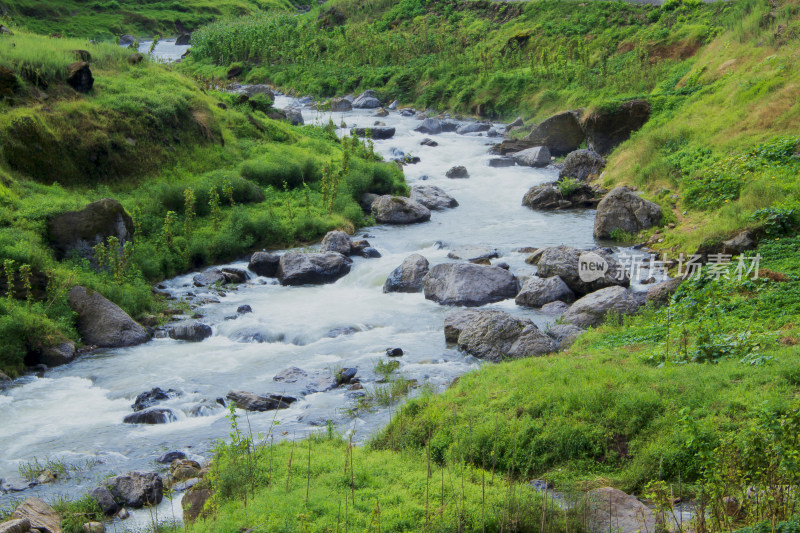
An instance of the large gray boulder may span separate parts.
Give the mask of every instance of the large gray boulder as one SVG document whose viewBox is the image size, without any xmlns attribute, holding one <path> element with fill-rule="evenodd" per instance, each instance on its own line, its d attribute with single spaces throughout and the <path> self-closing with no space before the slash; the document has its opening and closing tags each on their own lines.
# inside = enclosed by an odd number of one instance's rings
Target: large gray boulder
<svg viewBox="0 0 800 533">
<path fill-rule="evenodd" d="M 87 259 L 94 259 L 93 247 L 113 236 L 118 239 L 120 246 L 133 239 L 134 230 L 132 218 L 117 200 L 106 198 L 89 204 L 83 209 L 79 211 L 67 212 L 56 216 L 48 221 L 48 236 L 59 258 L 74 254 Z"/>
<path fill-rule="evenodd" d="M 634 100 L 625 103 L 613 109 L 604 109 L 596 111 L 584 118 L 583 123 L 588 148 L 602 155 L 607 155 L 617 146 L 629 138 L 631 134 L 641 128 L 650 117 L 651 107 L 647 101 L 641 100 Z"/>
<path fill-rule="evenodd" d="M 331 231 L 326 234 L 322 241 L 320 249 L 321 252 L 337 252 L 346 256 L 350 255 L 352 251 L 352 247 L 350 237 L 344 231 Z"/>
<path fill-rule="evenodd" d="M 412 254 L 404 259 L 401 265 L 392 271 L 388 277 L 383 287 L 383 293 L 395 292 L 414 293 L 423 291 L 422 283 L 429 270 L 429 263 L 426 258 L 418 254 Z"/>
<path fill-rule="evenodd" d="M 338 252 L 308 253 L 290 252 L 285 254 L 281 257 L 276 275 L 281 285 L 297 285 L 333 283 L 350 272 L 352 261 Z"/>
<path fill-rule="evenodd" d="M 634 497 L 612 487 L 604 487 L 589 491 L 586 498 L 586 510 L 588 521 L 588 528 L 590 533 L 604 533 L 612 530 L 616 533 L 630 533 L 653 532 L 657 530 L 657 526 L 654 511 Z"/>
<path fill-rule="evenodd" d="M 597 326 L 603 323 L 610 312 L 619 315 L 627 315 L 635 313 L 645 303 L 645 295 L 641 293 L 637 294 L 619 286 L 604 288 L 583 297 L 576 301 L 562 317 L 564 323 L 571 324 L 581 328 L 585 328 Z"/>
<path fill-rule="evenodd" d="M 119 307 L 96 292 L 81 286 L 74 286 L 68 294 L 68 303 L 70 307 L 78 316 L 78 330 L 85 344 L 101 347 L 120 347 L 137 345 L 148 341 L 150 337 L 145 329 L 135 321 Z"/>
<path fill-rule="evenodd" d="M 123 475 L 113 477 L 106 480 L 104 485 L 111 493 L 118 504 L 126 508 L 138 509 L 146 506 L 156 505 L 162 501 L 163 495 L 163 481 L 157 473 L 133 471 Z"/>
<path fill-rule="evenodd" d="M 332 98 L 330 101 L 330 105 L 331 111 L 336 112 L 346 112 L 352 110 L 352 102 L 345 98 Z"/>
<path fill-rule="evenodd" d="M 584 251 L 566 246 L 544 248 L 538 255 L 537 264 L 537 274 L 541 277 L 559 276 L 573 292 L 579 295 L 584 295 L 603 288 L 613 286 L 629 287 L 630 280 L 622 265 L 607 253 L 601 250 L 589 251 Z M 596 261 L 601 262 L 607 267 L 601 275 L 589 275 L 585 272 L 581 275 L 580 266 Z"/>
<path fill-rule="evenodd" d="M 457 309 L 447 315 L 444 322 L 444 333 L 446 342 L 452 343 L 456 343 L 461 332 L 473 317 L 482 311 L 475 309 Z"/>
<path fill-rule="evenodd" d="M 296 398 L 287 396 L 270 394 L 266 395 L 259 395 L 249 392 L 237 390 L 232 390 L 226 395 L 227 399 L 234 403 L 236 407 L 244 410 L 260 412 L 279 409 L 285 409 L 295 402 Z"/>
<path fill-rule="evenodd" d="M 599 176 L 606 164 L 606 160 L 599 154 L 591 150 L 583 149 L 579 149 L 569 153 L 565 159 L 562 167 L 559 172 L 559 179 L 570 178 L 580 181 L 585 181 L 593 177 Z"/>
<path fill-rule="evenodd" d="M 546 146 L 538 146 L 514 153 L 511 157 L 518 165 L 539 168 L 549 165 L 551 160 L 551 154 L 549 150 Z"/>
<path fill-rule="evenodd" d="M 458 202 L 439 187 L 430 185 L 419 185 L 412 187 L 410 197 L 411 200 L 421 204 L 431 210 L 436 210 L 452 208 L 459 206 Z"/>
<path fill-rule="evenodd" d="M 372 205 L 372 214 L 378 223 L 387 224 L 408 224 L 424 222 L 430 220 L 431 214 L 430 210 L 423 205 L 408 198 L 399 196 L 384 195 L 376 198 Z"/>
<path fill-rule="evenodd" d="M 577 149 L 586 138 L 580 123 L 580 111 L 568 111 L 551 116 L 533 128 L 526 140 L 548 147 L 551 154 L 559 157 Z"/>
<path fill-rule="evenodd" d="M 456 305 L 474 307 L 515 297 L 518 291 L 518 280 L 508 271 L 499 267 L 478 265 L 471 263 L 443 263 L 431 268 L 423 281 L 423 290 L 426 299 L 432 300 L 443 305 Z"/>
<path fill-rule="evenodd" d="M 556 342 L 540 330 L 532 321 L 515 317 L 505 312 L 497 310 L 481 310 L 464 319 L 457 341 L 459 349 L 478 358 L 490 361 L 497 362 L 507 359 L 514 359 L 545 354 L 555 351 L 557 347 Z"/>
<path fill-rule="evenodd" d="M 605 191 L 597 186 L 581 183 L 574 188 L 566 189 L 559 187 L 557 183 L 546 183 L 530 188 L 523 198 L 522 205 L 538 210 L 549 211 L 566 209 L 596 207 Z"/>
<path fill-rule="evenodd" d="M 259 276 L 272 277 L 276 275 L 280 260 L 280 255 L 266 252 L 254 252 L 251 257 L 247 268 Z"/>
<path fill-rule="evenodd" d="M 381 101 L 378 99 L 377 94 L 374 90 L 367 90 L 357 97 L 352 103 L 352 107 L 356 109 L 373 109 L 382 107 Z"/>
<path fill-rule="evenodd" d="M 491 128 L 491 124 L 485 123 L 468 123 L 457 128 L 456 131 L 459 134 L 463 135 L 476 133 L 489 131 Z"/>
<path fill-rule="evenodd" d="M 669 304 L 671 297 L 677 290 L 680 285 L 684 280 L 682 277 L 677 277 L 655 284 L 648 288 L 647 293 L 647 301 L 652 303 L 655 307 L 661 307 Z"/>
<path fill-rule="evenodd" d="M 661 207 L 640 197 L 632 190 L 627 187 L 617 187 L 607 194 L 598 204 L 594 227 L 594 237 L 599 239 L 610 238 L 615 230 L 623 231 L 630 234 L 636 234 L 645 229 L 658 225 L 661 221 L 662 213 Z"/>
<path fill-rule="evenodd" d="M 515 299 L 516 304 L 521 306 L 539 308 L 547 304 L 555 301 L 572 302 L 575 300 L 575 294 L 560 277 L 556 276 L 545 278 L 534 276 L 526 281 Z"/>
<path fill-rule="evenodd" d="M 211 337 L 213 332 L 211 326 L 198 322 L 188 322 L 174 325 L 169 331 L 169 337 L 176 340 L 181 340 L 189 342 L 200 342 L 209 337 Z"/>
<path fill-rule="evenodd" d="M 439 120 L 430 118 L 427 118 L 413 130 L 419 132 L 425 134 L 433 135 L 442 133 L 442 126 Z"/>
</svg>

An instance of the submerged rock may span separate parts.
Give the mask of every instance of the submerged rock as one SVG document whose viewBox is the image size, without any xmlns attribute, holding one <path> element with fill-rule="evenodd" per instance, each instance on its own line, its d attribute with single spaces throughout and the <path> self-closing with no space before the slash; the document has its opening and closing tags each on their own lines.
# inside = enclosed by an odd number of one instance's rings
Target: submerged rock
<svg viewBox="0 0 800 533">
<path fill-rule="evenodd" d="M 351 134 L 361 137 L 370 137 L 377 140 L 383 140 L 392 138 L 395 134 L 396 130 L 394 127 L 380 126 L 376 126 L 367 128 L 361 127 L 355 128 L 351 130 Z"/>
</svg>

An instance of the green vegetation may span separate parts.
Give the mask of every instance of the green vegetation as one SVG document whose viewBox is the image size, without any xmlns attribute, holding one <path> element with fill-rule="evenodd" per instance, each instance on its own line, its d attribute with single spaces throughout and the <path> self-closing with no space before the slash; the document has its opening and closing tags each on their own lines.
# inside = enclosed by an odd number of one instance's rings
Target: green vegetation
<svg viewBox="0 0 800 533">
<path fill-rule="evenodd" d="M 179 2 L 172 0 L 151 0 L 144 2 L 133 0 L 2 0 L 0 4 L 0 14 L 5 14 L 4 18 L 33 32 L 45 35 L 55 34 L 73 37 L 82 37 L 111 40 L 123 34 L 132 34 L 136 36 L 177 35 L 213 21 L 221 17 L 247 15 L 266 9 L 281 11 L 295 11 L 294 5 L 307 5 L 309 1 L 267 0 L 183 0 Z"/>
<path fill-rule="evenodd" d="M 0 257 L 4 280 L 12 278 L 17 285 L 46 276 L 47 286 L 18 291 L 0 301 L 0 369 L 12 375 L 21 371 L 27 357 L 65 337 L 77 339 L 65 294 L 72 285 L 81 284 L 101 292 L 135 317 L 160 311 L 164 305 L 153 298 L 150 283 L 202 265 L 229 260 L 255 248 L 286 246 L 314 240 L 333 228 L 350 229 L 368 222 L 355 199 L 368 190 L 381 193 L 405 191 L 402 174 L 395 166 L 378 162 L 370 146 L 354 139 L 339 141 L 332 129 L 296 128 L 277 121 L 224 93 L 204 92 L 192 81 L 166 67 L 146 61 L 132 66 L 127 60 L 129 52 L 112 45 L 96 45 L 83 40 L 42 38 L 17 29 L 13 36 L 0 36 L 0 65 L 16 73 L 18 86 L 12 96 L 3 99 L 0 117 L 0 203 Z M 96 248 L 95 265 L 72 256 L 58 262 L 45 236 L 49 218 L 107 196 L 118 199 L 134 219 L 135 241 L 118 256 L 118 242 Z M 74 49 L 89 51 L 96 83 L 91 93 L 82 97 L 64 83 L 66 66 L 75 60 Z M 48 101 L 42 103 L 36 83 L 47 86 Z"/>
</svg>

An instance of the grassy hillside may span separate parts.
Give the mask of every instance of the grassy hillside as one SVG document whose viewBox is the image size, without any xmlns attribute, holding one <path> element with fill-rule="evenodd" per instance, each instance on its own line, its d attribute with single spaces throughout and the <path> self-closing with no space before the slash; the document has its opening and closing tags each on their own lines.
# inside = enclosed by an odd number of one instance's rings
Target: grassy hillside
<svg viewBox="0 0 800 533">
<path fill-rule="evenodd" d="M 16 75 L 16 88 L 0 102 L 0 256 L 4 279 L 12 278 L 18 284 L 44 274 L 48 281 L 45 296 L 30 290 L 0 300 L 0 370 L 13 375 L 22 369 L 27 355 L 64 336 L 75 338 L 72 315 L 65 303 L 65 291 L 76 282 L 97 289 L 135 317 L 163 309 L 150 290 L 150 283 L 199 266 L 229 260 L 255 248 L 283 246 L 314 240 L 333 228 L 352 228 L 366 222 L 356 199 L 366 189 L 387 192 L 404 189 L 402 174 L 394 165 L 378 163 L 368 146 L 357 142 L 342 144 L 331 131 L 312 127 L 296 128 L 268 118 L 269 102 L 262 97 L 240 105 L 232 95 L 204 91 L 187 77 L 146 60 L 134 65 L 127 61 L 130 53 L 113 45 L 100 45 L 73 39 L 51 39 L 17 30 L 14 36 L 0 36 L 0 65 Z M 120 259 L 107 261 L 105 267 L 96 270 L 79 258 L 57 261 L 46 237 L 46 220 L 59 213 L 78 209 L 105 196 L 118 199 L 133 217 L 137 241 Z M 76 60 L 74 49 L 89 52 L 96 85 L 88 95 L 79 94 L 65 83 L 66 66 Z M 338 170 L 345 150 L 352 159 L 345 174 Z"/>
<path fill-rule="evenodd" d="M 0 4 L 0 15 L 4 15 L 4 19 L 25 27 L 30 31 L 45 35 L 57 34 L 73 37 L 84 37 L 107 40 L 126 33 L 138 36 L 172 36 L 189 31 L 222 17 L 249 15 L 263 10 L 294 11 L 293 5 L 308 5 L 309 1 L 269 0 L 152 0 L 145 2 L 134 0 L 2 0 Z"/>
</svg>

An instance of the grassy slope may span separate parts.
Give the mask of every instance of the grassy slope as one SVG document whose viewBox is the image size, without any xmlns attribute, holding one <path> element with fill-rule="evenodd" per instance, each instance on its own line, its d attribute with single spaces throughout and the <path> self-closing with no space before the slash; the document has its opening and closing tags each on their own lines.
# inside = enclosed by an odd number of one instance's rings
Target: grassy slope
<svg viewBox="0 0 800 533">
<path fill-rule="evenodd" d="M 180 27 L 190 31 L 224 16 L 240 16 L 254 13 L 264 9 L 273 9 L 283 11 L 293 11 L 292 4 L 286 0 L 185 0 L 181 1 L 159 0 L 144 2 L 133 0 L 95 0 L 91 1 L 71 0 L 0 0 L 0 13 L 4 12 L 13 22 L 39 34 L 49 35 L 54 33 L 74 37 L 87 37 L 107 40 L 128 33 L 138 36 L 173 36 L 181 33 Z"/>
<path fill-rule="evenodd" d="M 332 228 L 352 228 L 366 221 L 354 198 L 368 189 L 383 191 L 403 190 L 402 173 L 394 166 L 376 163 L 362 145 L 348 148 L 352 156 L 348 172 L 330 189 L 338 193 L 324 202 L 322 181 L 332 179 L 322 166 L 341 164 L 342 146 L 331 132 L 312 127 L 296 128 L 270 119 L 260 110 L 237 104 L 231 95 L 204 92 L 193 81 L 167 68 L 147 61 L 136 66 L 127 63 L 128 52 L 113 45 L 94 45 L 82 40 L 45 38 L 19 31 L 13 36 L 0 37 L 0 64 L 17 72 L 20 85 L 13 97 L 3 100 L 0 116 L 0 203 L 0 259 L 4 275 L 20 281 L 23 264 L 50 277 L 47 295 L 26 302 L 24 293 L 0 300 L 0 369 L 13 375 L 21 370 L 26 355 L 64 336 L 75 338 L 72 315 L 65 303 L 65 291 L 75 282 L 96 288 L 135 317 L 163 309 L 150 290 L 150 282 L 204 265 L 229 260 L 255 248 L 282 246 L 314 240 Z M 52 216 L 104 197 L 118 198 L 133 216 L 138 239 L 122 265 L 96 272 L 80 260 L 56 261 L 46 240 L 46 221 Z M 90 95 L 79 95 L 63 82 L 66 65 L 73 61 L 75 48 L 91 52 L 96 86 Z M 42 92 L 24 79 L 31 76 L 27 65 L 35 65 L 39 78 L 48 80 L 47 101 L 36 98 Z M 187 223 L 186 191 L 190 188 L 195 199 Z M 213 208 L 212 195 L 219 196 L 219 209 Z M 226 110 L 217 106 L 227 100 Z"/>
</svg>

